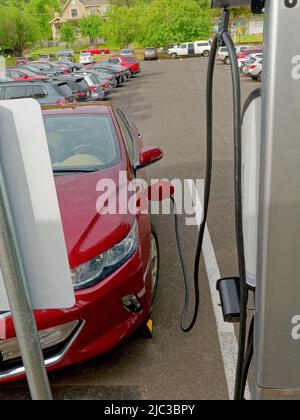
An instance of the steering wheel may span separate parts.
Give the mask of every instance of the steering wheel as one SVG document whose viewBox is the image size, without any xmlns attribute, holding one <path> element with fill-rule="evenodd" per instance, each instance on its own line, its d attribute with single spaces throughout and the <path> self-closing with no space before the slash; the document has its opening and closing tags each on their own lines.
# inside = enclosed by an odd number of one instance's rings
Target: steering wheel
<svg viewBox="0 0 300 420">
<path fill-rule="evenodd" d="M 105 162 L 105 157 L 101 151 L 97 148 L 87 144 L 82 144 L 84 145 L 81 145 L 74 147 L 66 159 L 72 156 L 82 154 L 88 154 L 96 157 L 103 162 L 104 160 Z"/>
</svg>

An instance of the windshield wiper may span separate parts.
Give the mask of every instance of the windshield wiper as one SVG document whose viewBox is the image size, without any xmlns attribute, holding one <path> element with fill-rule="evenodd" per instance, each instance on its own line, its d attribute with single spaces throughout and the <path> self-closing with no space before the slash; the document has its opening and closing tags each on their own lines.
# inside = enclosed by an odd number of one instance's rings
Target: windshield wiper
<svg viewBox="0 0 300 420">
<path fill-rule="evenodd" d="M 90 173 L 95 172 L 98 170 L 96 169 L 88 169 L 70 168 L 66 169 L 66 168 L 64 169 L 53 169 L 53 173 L 55 174 L 64 173 Z"/>
</svg>

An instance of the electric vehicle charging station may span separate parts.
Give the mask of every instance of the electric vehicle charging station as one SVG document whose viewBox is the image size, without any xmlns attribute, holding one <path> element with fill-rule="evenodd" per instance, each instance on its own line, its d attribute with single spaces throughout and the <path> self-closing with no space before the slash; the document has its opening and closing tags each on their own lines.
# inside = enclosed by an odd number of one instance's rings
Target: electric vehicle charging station
<svg viewBox="0 0 300 420">
<path fill-rule="evenodd" d="M 33 309 L 68 308 L 75 304 L 75 299 L 65 242 L 49 153 L 40 105 L 34 99 L 21 99 L 23 100 L 2 101 L 0 107 L 0 265 L 0 311 L 11 311 L 21 354 L 32 398 L 42 400 L 52 399 L 51 393 L 34 316 Z M 0 333 L 5 335 L 5 330 Z"/>
<path fill-rule="evenodd" d="M 300 399 L 300 338 L 299 331 L 300 261 L 299 257 L 300 241 L 300 179 L 299 175 L 300 155 L 299 133 L 300 129 L 300 52 L 299 42 L 300 0 L 214 0 L 211 7 L 223 8 L 219 33 L 212 49 L 215 54 L 218 45 L 226 45 L 232 54 L 232 71 L 234 99 L 236 224 L 240 279 L 221 279 L 218 285 L 225 320 L 240 321 L 240 344 L 237 374 L 236 399 L 243 399 L 249 366 L 253 356 L 253 381 L 252 392 L 254 399 Z M 233 45 L 228 33 L 229 15 L 228 6 L 249 6 L 256 12 L 265 14 L 264 63 L 262 88 L 253 92 L 247 101 L 241 115 L 240 82 L 236 75 L 237 67 Z M 208 72 L 208 179 L 206 187 L 209 202 L 212 152 L 212 81 L 215 56 L 211 57 Z M 247 305 L 249 289 L 255 292 L 254 320 L 249 329 L 248 347 L 246 351 Z"/>
</svg>

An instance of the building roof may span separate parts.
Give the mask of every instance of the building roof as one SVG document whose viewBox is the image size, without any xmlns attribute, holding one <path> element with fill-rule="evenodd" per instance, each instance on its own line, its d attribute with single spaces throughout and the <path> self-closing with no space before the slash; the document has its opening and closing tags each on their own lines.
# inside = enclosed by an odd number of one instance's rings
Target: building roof
<svg viewBox="0 0 300 420">
<path fill-rule="evenodd" d="M 109 0 L 77 0 L 81 3 L 86 7 L 91 6 L 95 6 L 108 5 L 110 4 Z M 67 0 L 64 4 L 62 8 L 62 10 L 64 10 L 71 0 Z"/>
</svg>

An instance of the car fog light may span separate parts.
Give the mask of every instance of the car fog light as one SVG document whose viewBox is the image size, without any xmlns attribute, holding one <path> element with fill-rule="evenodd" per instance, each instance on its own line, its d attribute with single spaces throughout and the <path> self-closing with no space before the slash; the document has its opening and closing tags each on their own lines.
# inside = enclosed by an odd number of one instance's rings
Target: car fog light
<svg viewBox="0 0 300 420">
<path fill-rule="evenodd" d="M 44 350 L 55 346 L 63 342 L 68 339 L 68 338 L 75 329 L 80 322 L 77 320 L 59 326 L 39 331 L 39 335 L 42 349 Z M 6 361 L 16 359 L 22 356 L 21 355 L 16 337 L 12 339 L 0 340 L 0 361 Z"/>
<path fill-rule="evenodd" d="M 139 299 L 136 295 L 129 295 L 122 298 L 122 303 L 124 307 L 128 310 L 133 313 L 137 313 L 141 311 L 143 308 L 141 303 Z"/>
</svg>

